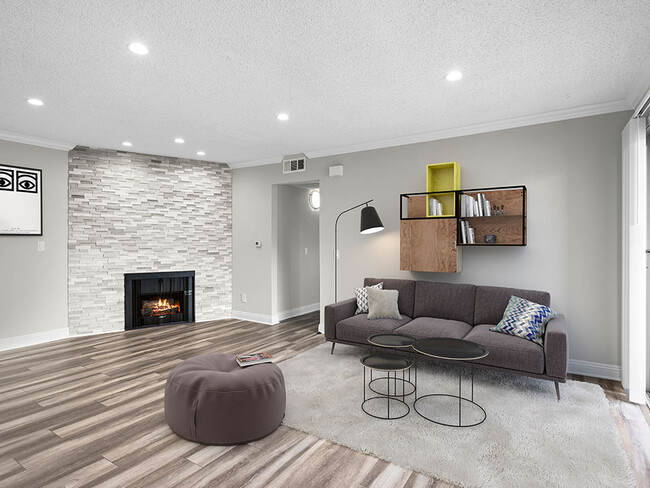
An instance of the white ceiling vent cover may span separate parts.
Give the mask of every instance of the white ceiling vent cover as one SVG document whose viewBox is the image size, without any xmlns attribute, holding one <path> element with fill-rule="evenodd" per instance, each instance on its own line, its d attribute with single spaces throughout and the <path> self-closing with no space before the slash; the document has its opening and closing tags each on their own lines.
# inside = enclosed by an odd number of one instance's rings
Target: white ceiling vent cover
<svg viewBox="0 0 650 488">
<path fill-rule="evenodd" d="M 298 155 L 285 157 L 282 162 L 283 170 L 283 174 L 298 172 L 302 172 L 306 170 L 306 163 L 308 158 L 303 154 Z"/>
</svg>

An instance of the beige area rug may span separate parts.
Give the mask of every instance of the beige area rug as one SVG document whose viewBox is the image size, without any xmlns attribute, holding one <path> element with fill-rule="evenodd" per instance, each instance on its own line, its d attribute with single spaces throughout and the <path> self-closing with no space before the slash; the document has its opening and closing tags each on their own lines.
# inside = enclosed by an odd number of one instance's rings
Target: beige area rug
<svg viewBox="0 0 650 488">
<path fill-rule="evenodd" d="M 484 424 L 468 428 L 451 428 L 428 422 L 415 413 L 410 399 L 411 412 L 400 420 L 377 420 L 363 413 L 361 407 L 363 392 L 363 368 L 359 361 L 367 349 L 337 344 L 334 356 L 329 353 L 331 345 L 324 344 L 279 364 L 285 376 L 287 393 L 286 425 L 458 485 L 472 487 L 633 487 L 635 482 L 603 390 L 597 385 L 573 381 L 561 386 L 562 401 L 557 401 L 553 383 L 475 368 L 474 399 L 488 412 Z M 458 386 L 458 367 L 452 363 L 446 366 L 421 359 L 418 363 L 418 388 L 421 393 L 456 393 Z M 451 408 L 452 418 L 457 418 L 457 404 L 444 404 L 438 409 L 444 412 Z"/>
</svg>

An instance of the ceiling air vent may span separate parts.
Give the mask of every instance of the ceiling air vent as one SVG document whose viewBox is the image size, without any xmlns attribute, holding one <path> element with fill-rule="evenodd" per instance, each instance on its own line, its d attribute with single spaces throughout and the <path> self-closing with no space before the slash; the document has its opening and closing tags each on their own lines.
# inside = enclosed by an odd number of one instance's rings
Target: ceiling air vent
<svg viewBox="0 0 650 488">
<path fill-rule="evenodd" d="M 301 172 L 306 170 L 306 162 L 308 158 L 303 154 L 299 155 L 285 157 L 282 162 L 283 170 L 284 174 L 297 172 Z"/>
</svg>

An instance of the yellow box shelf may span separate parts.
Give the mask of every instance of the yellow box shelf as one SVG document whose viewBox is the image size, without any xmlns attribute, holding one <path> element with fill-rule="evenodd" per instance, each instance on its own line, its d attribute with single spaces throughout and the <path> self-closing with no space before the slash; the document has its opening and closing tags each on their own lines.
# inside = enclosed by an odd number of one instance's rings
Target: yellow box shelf
<svg viewBox="0 0 650 488">
<path fill-rule="evenodd" d="M 451 217 L 455 216 L 456 195 L 452 192 L 461 189 L 461 176 L 460 165 L 456 162 L 448 162 L 427 165 L 426 192 L 442 192 L 449 191 L 452 193 L 439 193 L 434 196 L 442 205 L 442 215 L 433 215 L 430 206 L 430 199 L 427 197 L 426 206 L 426 213 L 427 217 Z"/>
</svg>

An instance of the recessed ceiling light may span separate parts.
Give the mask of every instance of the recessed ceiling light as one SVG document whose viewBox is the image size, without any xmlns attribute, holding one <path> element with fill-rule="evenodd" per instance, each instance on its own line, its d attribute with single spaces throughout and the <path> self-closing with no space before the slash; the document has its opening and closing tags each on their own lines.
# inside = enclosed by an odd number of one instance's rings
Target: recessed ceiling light
<svg viewBox="0 0 650 488">
<path fill-rule="evenodd" d="M 197 151 L 196 155 L 197 154 L 199 156 L 205 156 L 205 152 L 203 151 Z"/>
<path fill-rule="evenodd" d="M 142 55 L 147 55 L 149 51 L 147 47 L 143 44 L 139 42 L 133 42 L 128 45 L 128 49 L 135 54 Z"/>
<path fill-rule="evenodd" d="M 288 114 L 284 113 L 280 113 L 276 116 L 277 118 L 277 119 L 281 121 L 285 121 L 289 119 L 289 118 Z"/>
<path fill-rule="evenodd" d="M 174 141 L 176 143 L 181 144 L 185 143 L 185 140 L 182 138 L 175 138 Z"/>
<path fill-rule="evenodd" d="M 448 81 L 456 81 L 460 80 L 463 76 L 461 72 L 459 71 L 450 71 L 450 72 L 446 74 L 445 79 Z"/>
<path fill-rule="evenodd" d="M 132 145 L 132 143 L 128 141 L 124 141 L 123 143 L 122 141 L 122 145 L 127 147 L 131 147 Z"/>
<path fill-rule="evenodd" d="M 37 106 L 41 106 L 44 105 L 43 101 L 39 99 L 35 98 L 30 98 L 26 100 L 29 104 Z"/>
</svg>

